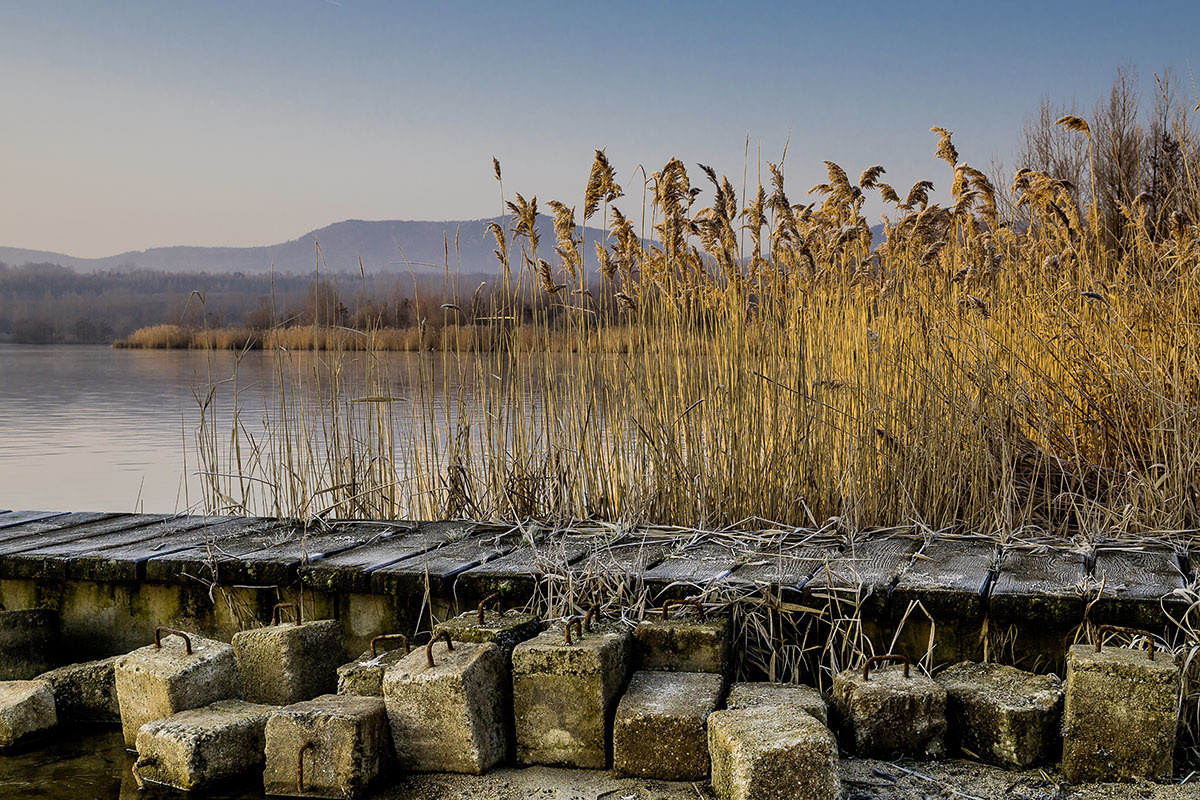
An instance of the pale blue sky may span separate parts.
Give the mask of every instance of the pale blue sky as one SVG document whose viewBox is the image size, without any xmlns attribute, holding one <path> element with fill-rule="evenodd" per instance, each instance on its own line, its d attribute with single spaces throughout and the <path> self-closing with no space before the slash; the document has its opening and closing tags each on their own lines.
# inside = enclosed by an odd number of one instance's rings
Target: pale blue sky
<svg viewBox="0 0 1200 800">
<path fill-rule="evenodd" d="M 746 135 L 751 136 L 750 178 L 759 144 L 764 158 L 777 160 L 789 137 L 788 178 L 794 201 L 824 176 L 823 159 L 840 162 L 852 174 L 880 162 L 899 189 L 923 177 L 948 185 L 947 167 L 932 159 L 931 124 L 951 128 L 963 159 L 983 167 L 994 157 L 1010 161 L 1019 129 L 1042 95 L 1089 105 L 1107 88 L 1119 63 L 1138 67 L 1144 96 L 1153 90 L 1153 72 L 1171 65 L 1186 83 L 1200 28 L 1200 2 L 1039 2 L 817 3 L 504 2 L 373 2 L 320 0 L 175 2 L 0 0 L 0 244 L 95 256 L 168 244 L 243 245 L 275 243 L 341 219 L 464 219 L 499 213 L 490 157 L 501 158 L 507 190 L 578 204 L 594 148 L 605 147 L 629 190 L 638 163 L 653 172 L 671 155 L 712 165 L 740 187 Z"/>
</svg>

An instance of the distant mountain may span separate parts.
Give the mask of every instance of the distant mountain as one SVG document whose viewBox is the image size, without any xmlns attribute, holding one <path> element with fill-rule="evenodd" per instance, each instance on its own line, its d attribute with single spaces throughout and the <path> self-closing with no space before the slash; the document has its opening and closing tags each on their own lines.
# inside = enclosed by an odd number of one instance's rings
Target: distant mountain
<svg viewBox="0 0 1200 800">
<path fill-rule="evenodd" d="M 417 264 L 445 265 L 448 251 L 449 265 L 467 273 L 493 273 L 498 264 L 492 251 L 496 244 L 486 229 L 488 220 L 450 221 L 377 221 L 347 220 L 316 230 L 286 243 L 256 247 L 200 247 L 178 246 L 126 252 L 103 258 L 80 258 L 56 252 L 0 247 L 0 261 L 12 265 L 47 262 L 73 268 L 79 272 L 147 270 L 219 273 L 264 273 L 274 268 L 277 272 L 302 274 L 312 272 L 318 264 L 316 246 L 318 242 L 323 256 L 322 271 L 358 272 L 360 257 L 364 268 L 370 273 L 407 272 L 409 262 L 419 274 L 428 274 L 431 268 Z M 552 220 L 542 215 L 539 219 L 540 242 L 539 255 L 556 265 Z M 593 243 L 602 232 L 590 227 L 586 229 L 585 266 L 590 271 L 596 267 Z"/>
</svg>

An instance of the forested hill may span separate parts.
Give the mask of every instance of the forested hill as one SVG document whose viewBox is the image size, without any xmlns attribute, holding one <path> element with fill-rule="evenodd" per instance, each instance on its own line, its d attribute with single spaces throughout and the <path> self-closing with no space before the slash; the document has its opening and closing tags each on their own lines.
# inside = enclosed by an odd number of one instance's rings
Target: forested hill
<svg viewBox="0 0 1200 800">
<path fill-rule="evenodd" d="M 492 251 L 496 244 L 486 229 L 488 220 L 450 221 L 375 221 L 347 220 L 313 231 L 286 243 L 256 247 L 201 247 L 179 246 L 127 252 L 103 258 L 81 258 L 54 252 L 0 247 L 0 261 L 14 266 L 29 263 L 55 263 L 82 272 L 148 270 L 176 273 L 232 273 L 259 274 L 274 271 L 295 274 L 311 274 L 318 265 L 317 243 L 323 256 L 322 271 L 358 273 L 360 257 L 364 269 L 369 273 L 408 272 L 408 264 L 432 264 L 440 267 L 447 262 L 464 273 L 493 273 L 498 266 Z M 544 216 L 539 217 L 540 255 L 555 264 L 553 222 Z M 595 271 L 595 249 L 589 244 L 602 234 L 597 228 L 586 229 L 588 244 L 584 249 L 586 269 Z"/>
</svg>

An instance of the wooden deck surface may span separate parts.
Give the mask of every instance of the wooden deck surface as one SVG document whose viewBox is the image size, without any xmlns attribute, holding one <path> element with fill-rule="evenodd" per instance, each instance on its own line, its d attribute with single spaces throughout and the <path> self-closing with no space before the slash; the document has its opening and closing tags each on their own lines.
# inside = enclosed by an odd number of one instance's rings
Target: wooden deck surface
<svg viewBox="0 0 1200 800">
<path fill-rule="evenodd" d="M 171 583 L 197 581 L 226 585 L 285 586 L 298 583 L 327 592 L 390 595 L 429 594 L 436 597 L 482 597 L 496 590 L 516 599 L 529 597 L 541 580 L 620 574 L 643 585 L 653 600 L 708 592 L 769 592 L 814 606 L 832 602 L 858 604 L 877 613 L 902 610 L 918 602 L 934 617 L 991 618 L 1009 623 L 1033 618 L 1063 624 L 1081 620 L 1087 607 L 1091 620 L 1154 629 L 1187 607 L 1186 589 L 1197 581 L 1190 566 L 1200 561 L 1180 547 L 1107 542 L 1089 546 L 1018 542 L 1005 546 L 981 537 L 928 538 L 896 531 L 850 540 L 832 534 L 780 531 L 746 535 L 667 529 L 616 532 L 610 527 L 555 529 L 466 522 L 346 522 L 305 529 L 296 523 L 274 519 L 0 510 L 0 579 Z"/>
</svg>

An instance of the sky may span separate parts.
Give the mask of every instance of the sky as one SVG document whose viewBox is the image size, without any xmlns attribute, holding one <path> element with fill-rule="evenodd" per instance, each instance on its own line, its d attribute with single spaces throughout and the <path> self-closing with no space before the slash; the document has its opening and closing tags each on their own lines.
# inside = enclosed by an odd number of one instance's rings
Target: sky
<svg viewBox="0 0 1200 800">
<path fill-rule="evenodd" d="M 471 219 L 497 215 L 502 206 L 490 159 L 502 161 L 505 190 L 580 205 L 594 149 L 605 148 L 627 192 L 625 211 L 640 210 L 642 178 L 676 155 L 689 165 L 708 163 L 739 187 L 785 153 L 792 202 L 825 177 L 824 159 L 836 161 L 852 175 L 880 163 L 901 194 L 917 179 L 949 186 L 949 167 L 934 159 L 933 124 L 951 129 L 962 160 L 978 166 L 1012 161 L 1022 125 L 1043 97 L 1090 106 L 1109 86 L 1119 64 L 1137 68 L 1143 97 L 1154 91 L 1153 73 L 1170 66 L 1188 84 L 1190 61 L 1199 61 L 1200 2 L 868 2 L 519 2 L 368 2 L 356 0 L 198 0 L 191 2 L 0 0 L 0 245 L 95 257 L 165 245 L 248 246 L 283 242 L 342 219 Z"/>
</svg>

